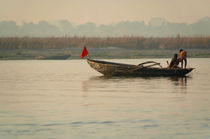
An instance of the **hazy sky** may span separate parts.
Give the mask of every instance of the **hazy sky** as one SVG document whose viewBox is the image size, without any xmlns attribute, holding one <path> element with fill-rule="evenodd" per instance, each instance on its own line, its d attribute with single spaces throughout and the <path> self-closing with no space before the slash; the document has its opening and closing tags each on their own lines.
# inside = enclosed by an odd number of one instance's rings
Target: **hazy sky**
<svg viewBox="0 0 210 139">
<path fill-rule="evenodd" d="M 81 24 L 89 22 L 93 22 L 97 24 L 106 24 L 115 23 L 123 20 L 136 21 L 142 21 L 148 22 L 151 18 L 156 17 L 160 17 L 172 22 L 182 22 L 191 23 L 201 18 L 208 16 L 210 17 L 210 0 L 0 0 L 0 21 L 5 20 L 13 20 L 19 23 L 24 22 L 32 22 L 36 23 L 41 20 L 54 21 L 62 19 L 66 19 L 77 24 Z"/>
</svg>

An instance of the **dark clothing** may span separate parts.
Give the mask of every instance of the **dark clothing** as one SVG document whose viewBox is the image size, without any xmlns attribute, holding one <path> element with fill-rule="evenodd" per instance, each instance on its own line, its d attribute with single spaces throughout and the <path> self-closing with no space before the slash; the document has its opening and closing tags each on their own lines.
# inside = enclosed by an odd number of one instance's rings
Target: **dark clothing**
<svg viewBox="0 0 210 139">
<path fill-rule="evenodd" d="M 183 68 L 183 63 L 185 63 L 185 69 L 187 65 L 187 58 L 186 58 L 184 59 L 183 59 L 179 62 L 181 62 L 181 68 Z"/>
<path fill-rule="evenodd" d="M 172 58 L 172 59 L 169 65 L 169 68 L 176 68 L 177 67 L 179 63 L 179 59 L 175 58 Z"/>
</svg>

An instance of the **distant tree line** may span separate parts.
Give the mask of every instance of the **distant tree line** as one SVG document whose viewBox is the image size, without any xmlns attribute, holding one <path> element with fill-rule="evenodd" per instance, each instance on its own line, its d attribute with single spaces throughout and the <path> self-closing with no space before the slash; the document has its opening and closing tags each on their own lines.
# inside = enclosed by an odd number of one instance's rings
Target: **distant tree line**
<svg viewBox="0 0 210 139">
<path fill-rule="evenodd" d="M 24 20 L 22 24 L 17 24 L 16 21 L 0 21 L 0 37 L 65 37 L 71 37 L 75 36 L 84 37 L 82 36 L 91 37 L 118 37 L 127 35 L 130 36 L 158 37 L 166 37 L 170 36 L 174 37 L 178 34 L 185 36 L 210 36 L 210 17 L 204 17 L 191 24 L 171 22 L 161 18 L 152 18 L 147 24 L 143 21 L 123 21 L 115 23 L 109 24 L 104 24 L 98 25 L 94 23 L 90 22 L 83 24 L 74 24 L 67 20 L 59 20 L 55 22 L 43 21 L 39 21 L 38 23 L 28 22 L 24 22 Z"/>
<path fill-rule="evenodd" d="M 98 48 L 113 47 L 117 47 L 129 49 L 176 49 L 180 48 L 195 49 L 205 49 L 210 48 L 210 37 L 180 37 L 179 35 L 176 37 L 168 37 L 164 38 L 152 37 L 149 38 L 145 37 L 136 37 L 132 36 L 128 37 L 108 37 L 104 38 L 98 37 L 53 37 L 46 38 L 38 37 L 10 37 L 0 38 L 0 49 L 50 49 L 71 48 L 83 48 L 81 47 L 86 46 L 89 48 Z"/>
</svg>

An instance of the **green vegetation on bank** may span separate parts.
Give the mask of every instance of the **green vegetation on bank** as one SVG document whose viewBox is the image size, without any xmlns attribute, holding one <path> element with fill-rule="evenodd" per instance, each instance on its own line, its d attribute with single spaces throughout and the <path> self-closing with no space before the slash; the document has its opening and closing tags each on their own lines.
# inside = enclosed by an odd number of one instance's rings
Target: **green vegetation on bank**
<svg viewBox="0 0 210 139">
<path fill-rule="evenodd" d="M 168 58 L 172 57 L 174 53 L 178 53 L 180 48 L 187 49 L 189 57 L 210 57 L 210 37 L 182 37 L 178 36 L 174 38 L 156 38 L 134 37 L 128 37 L 106 38 L 99 38 L 93 37 L 89 38 L 85 37 L 77 37 L 45 38 L 30 38 L 26 37 L 22 38 L 0 38 L 0 60 L 13 59 L 39 59 L 41 56 L 41 59 L 54 58 L 63 57 L 61 56 L 70 55 L 69 59 L 79 59 L 84 45 L 85 47 L 86 45 L 89 52 L 89 57 L 94 58 Z"/>
</svg>

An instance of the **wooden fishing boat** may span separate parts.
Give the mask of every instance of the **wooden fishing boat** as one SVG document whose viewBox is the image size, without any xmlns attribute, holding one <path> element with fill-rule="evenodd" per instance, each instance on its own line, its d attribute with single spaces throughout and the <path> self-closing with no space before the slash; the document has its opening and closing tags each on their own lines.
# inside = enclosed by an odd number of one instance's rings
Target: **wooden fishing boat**
<svg viewBox="0 0 210 139">
<path fill-rule="evenodd" d="M 163 68 L 159 63 L 153 61 L 149 61 L 142 63 L 138 65 L 125 64 L 119 63 L 110 62 L 97 60 L 87 59 L 88 64 L 94 69 L 99 72 L 106 76 L 184 76 L 189 73 L 194 69 L 192 68 L 175 68 L 171 69 L 167 68 Z M 153 67 L 155 66 L 160 66 L 158 67 Z"/>
</svg>

